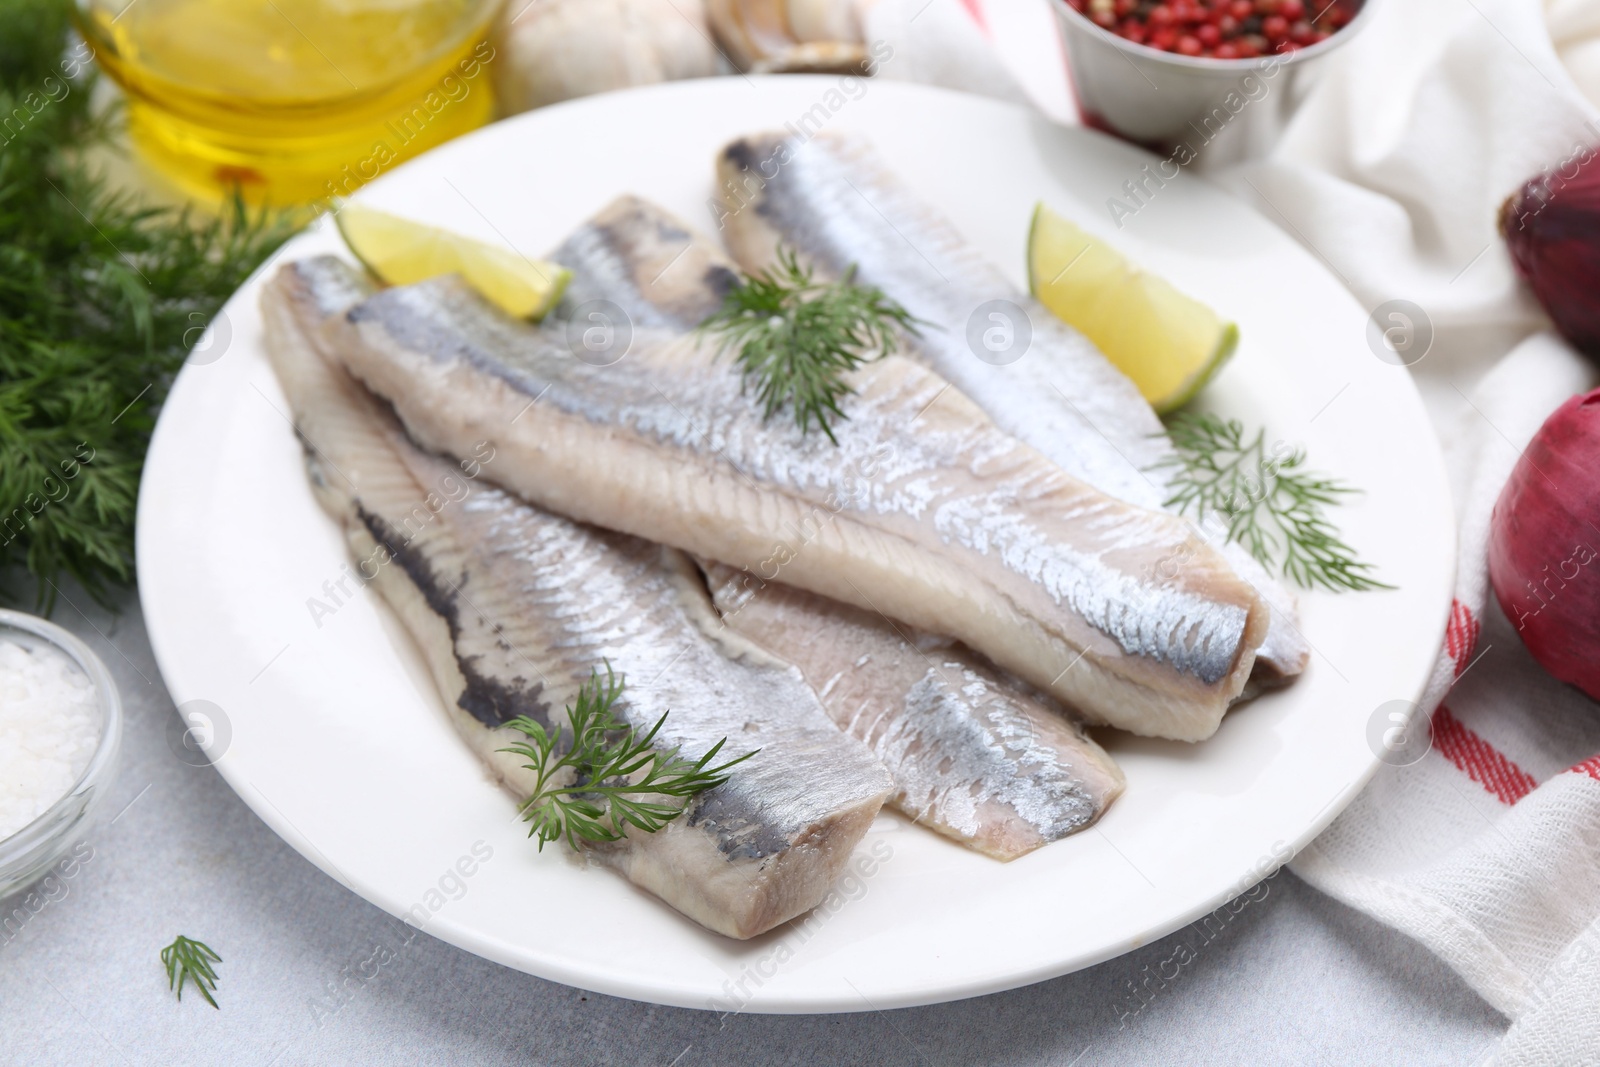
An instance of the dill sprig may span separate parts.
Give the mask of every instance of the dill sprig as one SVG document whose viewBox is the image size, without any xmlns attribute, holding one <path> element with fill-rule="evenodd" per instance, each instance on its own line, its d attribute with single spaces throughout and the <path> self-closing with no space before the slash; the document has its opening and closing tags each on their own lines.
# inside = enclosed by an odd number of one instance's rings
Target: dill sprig
<svg viewBox="0 0 1600 1067">
<path fill-rule="evenodd" d="M 698 761 L 680 757 L 678 748 L 658 752 L 652 746 L 668 715 L 664 713 L 651 729 L 642 735 L 616 718 L 614 709 L 625 685 L 607 663 L 604 678 L 595 670 L 567 711 L 572 745 L 562 753 L 563 726 L 549 728 L 522 715 L 505 723 L 529 739 L 500 750 L 525 756 L 536 775 L 535 790 L 519 809 L 530 826 L 529 837 L 538 836 L 540 846 L 563 837 L 575 852 L 585 844 L 621 840 L 627 824 L 652 834 L 677 817 L 694 795 L 727 781 L 729 769 L 754 755 L 753 751 L 717 766 L 711 766 L 727 739 L 716 742 Z"/>
<path fill-rule="evenodd" d="M 766 420 L 789 405 L 803 434 L 814 423 L 835 443 L 830 419 L 846 419 L 839 402 L 853 392 L 843 375 L 892 348 L 898 327 L 916 335 L 921 322 L 877 288 L 854 284 L 855 266 L 851 265 L 837 282 L 819 283 L 792 250 L 779 246 L 773 267 L 746 276 L 725 295 L 723 306 L 698 327 L 718 337 L 718 354 L 734 349 L 745 387 L 755 389 Z"/>
<path fill-rule="evenodd" d="M 1305 588 L 1359 591 L 1392 587 L 1371 577 L 1372 565 L 1357 561 L 1354 549 L 1344 543 L 1322 510 L 1357 490 L 1304 470 L 1304 448 L 1265 450 L 1263 429 L 1247 439 L 1243 423 L 1209 414 L 1184 412 L 1174 417 L 1166 427 L 1175 454 L 1154 467 L 1174 470 L 1166 505 L 1201 520 L 1214 513 L 1227 522 L 1227 540 L 1242 544 L 1264 567 L 1278 566 L 1284 576 Z"/>
<path fill-rule="evenodd" d="M 172 944 L 161 950 L 160 957 L 169 977 L 169 989 L 174 989 L 180 1002 L 185 983 L 191 982 L 205 1000 L 214 1008 L 219 1007 L 211 993 L 216 989 L 218 979 L 211 965 L 222 962 L 222 958 L 204 943 L 179 935 Z"/>
<path fill-rule="evenodd" d="M 170 380 L 223 302 L 286 235 L 288 227 L 264 216 L 251 217 L 238 202 L 220 219 L 202 223 L 183 211 L 148 207 L 113 191 L 80 160 L 84 149 L 104 141 L 115 131 L 115 116 L 91 111 L 92 70 L 70 79 L 65 72 L 84 63 L 86 52 L 68 47 L 68 4 L 58 0 L 0 0 L 0 114 L 11 119 L 0 135 L 0 457 L 0 569 L 20 563 L 34 576 L 36 603 L 48 610 L 60 575 L 71 575 L 99 600 L 133 577 L 133 520 L 139 478 L 154 419 Z"/>
</svg>

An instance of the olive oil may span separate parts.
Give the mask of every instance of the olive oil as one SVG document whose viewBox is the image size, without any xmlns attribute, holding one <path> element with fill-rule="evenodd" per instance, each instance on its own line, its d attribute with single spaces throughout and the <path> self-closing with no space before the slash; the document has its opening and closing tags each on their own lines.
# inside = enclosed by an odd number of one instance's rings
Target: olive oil
<svg viewBox="0 0 1600 1067">
<path fill-rule="evenodd" d="M 127 91 L 129 136 L 144 156 L 192 195 L 214 201 L 236 186 L 253 202 L 296 204 L 348 193 L 402 160 L 486 123 L 494 110 L 488 71 L 496 53 L 485 39 L 496 0 L 80 0 L 79 24 L 99 63 Z"/>
</svg>

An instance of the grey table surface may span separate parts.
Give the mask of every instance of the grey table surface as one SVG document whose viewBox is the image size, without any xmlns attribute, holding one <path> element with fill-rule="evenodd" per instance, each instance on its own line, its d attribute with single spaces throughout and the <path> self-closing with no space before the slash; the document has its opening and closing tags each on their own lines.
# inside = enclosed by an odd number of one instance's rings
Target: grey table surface
<svg viewBox="0 0 1600 1067">
<path fill-rule="evenodd" d="M 272 833 L 209 766 L 188 766 L 170 751 L 164 736 L 176 716 L 151 652 L 135 597 L 106 612 L 70 586 L 53 618 L 89 641 L 116 676 L 127 706 L 127 733 L 119 777 L 87 842 L 93 852 L 38 910 L 0 930 L 0 1064 L 331 1064 L 630 1064 L 688 1067 L 713 1064 L 1097 1065 L 1146 1064 L 1468 1065 L 1482 1062 L 1507 1024 L 1434 957 L 1406 938 L 1323 896 L 1285 870 L 1272 877 L 1211 941 L 1191 928 L 1100 966 L 1010 992 L 938 1006 L 826 1016 L 723 1015 L 614 999 L 549 982 L 486 961 L 403 926 L 324 874 Z M 168 990 L 157 952 L 179 932 L 204 939 L 223 956 L 217 1012 L 192 994 L 179 1004 Z M 1028 935 L 1025 918 L 979 915 L 972 921 L 994 923 L 996 938 Z M 1170 964 L 1182 942 L 1194 950 L 1182 968 Z M 15 897 L 0 902 L 0 922 L 20 906 Z"/>
</svg>

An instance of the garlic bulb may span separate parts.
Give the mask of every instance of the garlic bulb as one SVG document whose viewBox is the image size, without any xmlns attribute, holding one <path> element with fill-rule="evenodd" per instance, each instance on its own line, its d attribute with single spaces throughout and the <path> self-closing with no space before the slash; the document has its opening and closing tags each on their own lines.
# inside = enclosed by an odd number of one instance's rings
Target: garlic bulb
<svg viewBox="0 0 1600 1067">
<path fill-rule="evenodd" d="M 634 85 L 718 74 L 718 56 L 710 41 L 702 0 L 508 0 L 496 26 L 497 61 L 491 64 L 501 112 L 510 114 L 576 97 Z"/>
<path fill-rule="evenodd" d="M 786 0 L 786 11 L 789 28 L 799 42 L 848 42 L 861 43 L 862 39 L 854 4 L 846 0 Z"/>
<path fill-rule="evenodd" d="M 860 72 L 867 56 L 852 0 L 707 0 L 707 14 L 717 37 L 732 62 L 742 70 L 752 72 Z"/>
</svg>

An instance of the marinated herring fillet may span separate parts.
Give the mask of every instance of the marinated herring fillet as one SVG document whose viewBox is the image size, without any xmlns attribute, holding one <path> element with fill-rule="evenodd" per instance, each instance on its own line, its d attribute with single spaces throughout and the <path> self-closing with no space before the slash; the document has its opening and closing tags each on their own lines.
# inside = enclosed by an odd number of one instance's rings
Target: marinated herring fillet
<svg viewBox="0 0 1600 1067">
<path fill-rule="evenodd" d="M 869 744 L 895 780 L 889 803 L 920 824 L 994 858 L 1006 861 L 1093 824 L 1124 788 L 1120 768 L 1044 697 L 1029 692 L 959 645 L 891 623 L 885 618 L 720 564 L 702 561 L 716 606 L 728 625 L 800 668 L 839 727 Z M 721 249 L 654 204 L 624 195 L 585 222 L 552 257 L 588 283 L 576 301 L 613 300 L 633 322 L 688 329 L 714 311 L 734 276 Z"/>
<path fill-rule="evenodd" d="M 596 367 L 573 356 L 558 325 L 542 328 L 507 319 L 454 277 L 378 292 L 334 321 L 331 351 L 392 406 L 423 446 L 462 456 L 486 440 L 498 451 L 490 477 L 544 508 L 782 579 L 790 584 L 956 638 L 1092 719 L 1139 733 L 1188 740 L 1207 738 L 1246 681 L 1266 623 L 1266 610 L 1250 589 L 1178 519 L 1118 502 L 1067 476 L 1031 449 L 1003 433 L 948 383 L 908 360 L 889 355 L 853 373 L 849 420 L 837 426 L 838 445 L 777 420 L 764 423 L 733 372 L 690 337 L 639 327 L 622 362 Z M 1164 575 L 1159 564 L 1175 559 L 1186 564 Z"/>
<path fill-rule="evenodd" d="M 1134 385 L 1085 338 L 1012 283 L 887 170 L 865 139 L 825 131 L 801 144 L 784 132 L 738 138 L 719 153 L 716 170 L 724 206 L 720 222 L 733 257 L 748 271 L 769 266 L 779 241 L 825 277 L 835 277 L 854 264 L 858 283 L 874 286 L 931 325 L 909 341 L 910 353 L 965 393 L 1005 431 L 1041 452 L 1069 474 L 1124 502 L 1159 510 L 1170 495 L 1169 470 L 1153 468 L 1173 453 L 1160 421 Z M 1257 682 L 1278 682 L 1303 672 L 1310 650 L 1299 630 L 1294 596 L 1239 545 L 1227 542 L 1219 548 L 1229 564 L 1271 606 L 1271 623 L 1256 656 Z M 990 301 L 1002 301 L 1025 312 L 1031 332 L 1029 347 L 1013 362 L 981 360 L 968 340 L 971 317 Z"/>
<path fill-rule="evenodd" d="M 516 796 L 527 797 L 533 784 L 519 757 L 495 751 L 522 737 L 502 724 L 523 714 L 550 727 L 596 666 L 608 662 L 628 683 L 615 711 L 627 723 L 645 729 L 669 711 L 658 743 L 694 759 L 725 736 L 727 756 L 759 748 L 726 782 L 693 798 L 684 814 L 653 835 L 628 827 L 627 840 L 590 851 L 700 924 L 733 937 L 750 938 L 810 909 L 821 900 L 878 811 L 890 787 L 888 775 L 864 746 L 837 731 L 796 669 L 721 628 L 696 570 L 681 553 L 552 515 L 480 480 L 501 458 L 486 444 L 458 463 L 418 451 L 380 403 L 317 353 L 326 320 L 342 311 L 360 283 L 339 260 L 322 258 L 286 265 L 263 295 L 269 350 L 294 412 L 318 497 L 343 525 L 353 551 L 422 648 L 460 732 Z"/>
<path fill-rule="evenodd" d="M 775 654 L 794 662 L 815 688 L 838 727 L 870 746 L 895 781 L 888 803 L 920 824 L 996 859 L 1009 860 L 1092 825 L 1124 790 L 1125 777 L 1108 755 L 1061 714 L 1002 678 L 986 663 L 951 641 L 901 633 L 883 617 L 775 583 L 766 583 L 724 564 L 704 564 L 715 604 L 728 625 Z"/>
</svg>

